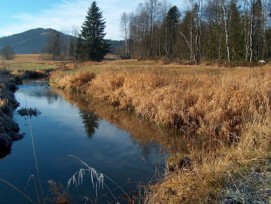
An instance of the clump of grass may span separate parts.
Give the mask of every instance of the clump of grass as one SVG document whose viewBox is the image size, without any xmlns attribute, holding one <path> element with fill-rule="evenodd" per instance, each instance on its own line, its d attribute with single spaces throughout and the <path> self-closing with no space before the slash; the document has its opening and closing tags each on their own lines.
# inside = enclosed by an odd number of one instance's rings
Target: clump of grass
<svg viewBox="0 0 271 204">
<path fill-rule="evenodd" d="M 50 80 L 51 78 L 50 84 L 55 86 L 59 88 L 63 88 L 75 91 L 84 91 L 85 89 L 94 78 L 95 80 L 96 75 L 92 73 L 86 72 L 79 72 L 74 74 L 68 74 L 63 76 L 60 72 L 56 72 L 52 74 L 51 75 Z M 56 81 L 52 80 L 54 79 L 58 79 Z"/>
<path fill-rule="evenodd" d="M 35 117 L 41 114 L 41 112 L 36 108 L 22 108 L 17 111 L 17 112 L 20 116 L 24 117 L 25 116 L 29 116 L 30 118 L 34 116 Z"/>
</svg>

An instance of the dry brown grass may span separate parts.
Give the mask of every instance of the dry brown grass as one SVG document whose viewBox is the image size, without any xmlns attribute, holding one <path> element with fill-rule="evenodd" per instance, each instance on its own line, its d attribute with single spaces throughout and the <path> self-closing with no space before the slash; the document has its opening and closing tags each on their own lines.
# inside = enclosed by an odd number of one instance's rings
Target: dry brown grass
<svg viewBox="0 0 271 204">
<path fill-rule="evenodd" d="M 197 71 L 198 67 L 188 71 L 178 65 L 165 65 L 169 68 L 162 67 L 153 69 L 142 68 L 119 71 L 103 72 L 95 77 L 87 77 L 82 80 L 77 75 L 67 75 L 63 77 L 63 73 L 54 74 L 50 80 L 53 85 L 64 89 L 73 90 L 75 86 L 77 91 L 85 92 L 114 106 L 126 110 L 132 110 L 138 115 L 154 124 L 173 127 L 184 132 L 191 138 L 202 138 L 203 143 L 200 150 L 190 145 L 190 157 L 193 163 L 193 169 L 167 175 L 165 180 L 153 187 L 147 198 L 148 203 L 219 203 L 225 188 L 230 178 L 235 179 L 240 173 L 247 175 L 251 166 L 256 166 L 263 169 L 266 164 L 266 160 L 270 155 L 270 122 L 271 76 L 270 67 L 256 68 L 217 69 L 213 68 Z M 208 146 L 215 140 L 219 147 Z M 224 144 L 232 144 L 231 147 Z M 78 78 L 80 82 L 76 82 Z"/>
<path fill-rule="evenodd" d="M 60 72 L 56 72 L 51 74 L 51 85 L 54 85 L 58 87 L 58 88 L 71 90 L 74 91 L 81 91 L 86 90 L 86 89 L 94 78 L 95 78 L 95 74 L 87 72 L 78 72 L 73 74 L 65 75 L 64 75 Z M 57 81 L 53 82 L 53 80 L 57 75 Z"/>
<path fill-rule="evenodd" d="M 40 54 L 16 54 L 16 57 L 11 61 L 18 62 L 39 62 L 44 61 L 40 58 Z"/>
<path fill-rule="evenodd" d="M 86 72 L 62 76 L 58 78 L 56 73 L 51 80 L 54 85 L 65 89 L 76 90 L 89 93 L 95 97 L 103 100 L 119 108 L 129 110 L 134 110 L 136 114 L 153 122 L 160 125 L 179 128 L 184 131 L 200 135 L 204 135 L 215 138 L 224 138 L 232 140 L 239 136 L 243 125 L 250 121 L 255 115 L 264 116 L 269 109 L 269 103 L 271 80 L 271 76 L 268 70 L 260 69 L 262 70 L 235 70 L 221 75 L 199 74 L 190 73 L 182 74 L 167 72 L 160 70 L 152 70 L 130 71 L 102 73 L 94 79 L 95 75 Z"/>
<path fill-rule="evenodd" d="M 253 203 L 257 201 L 260 203 L 266 203 L 270 202 L 270 195 L 260 195 L 261 191 L 270 189 L 270 180 L 259 180 L 259 177 L 263 177 L 270 174 L 270 169 L 265 169 L 269 165 L 268 158 L 270 158 L 270 146 L 271 142 L 270 133 L 270 120 L 263 124 L 259 125 L 256 121 L 250 124 L 249 123 L 242 134 L 240 142 L 232 147 L 222 147 L 214 152 L 205 151 L 200 154 L 196 150 L 191 152 L 190 156 L 193 162 L 193 170 L 181 171 L 167 174 L 165 180 L 151 187 L 150 191 L 146 199 L 146 203 L 186 203 L 190 204 L 199 203 L 224 203 L 226 196 L 234 198 L 242 203 Z M 230 190 L 242 195 L 238 198 L 232 193 L 228 193 Z M 246 185 L 242 187 L 241 183 L 246 181 Z M 255 175 L 255 168 L 258 173 L 257 178 Z"/>
</svg>

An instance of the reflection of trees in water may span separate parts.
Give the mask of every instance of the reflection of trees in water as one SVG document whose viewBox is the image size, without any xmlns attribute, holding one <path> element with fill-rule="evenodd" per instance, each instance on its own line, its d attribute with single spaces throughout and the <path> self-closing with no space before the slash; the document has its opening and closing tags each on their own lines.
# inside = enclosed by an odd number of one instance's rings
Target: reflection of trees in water
<svg viewBox="0 0 271 204">
<path fill-rule="evenodd" d="M 138 143 L 139 146 L 142 150 L 142 159 L 147 160 L 148 160 L 151 153 L 155 153 L 155 155 L 159 155 L 159 153 L 163 152 L 162 148 L 160 147 L 162 146 L 156 143 L 148 143 L 142 144 L 144 143 Z"/>
<path fill-rule="evenodd" d="M 41 81 L 42 82 L 33 83 L 33 82 L 29 85 L 26 84 L 26 88 L 23 91 L 24 94 L 30 96 L 37 98 L 46 98 L 48 102 L 48 104 L 53 104 L 58 100 L 60 96 L 55 90 L 50 88 L 45 84 Z"/>
<path fill-rule="evenodd" d="M 10 141 L 8 141 L 8 139 L 4 137 L 3 138 L 0 134 L 0 158 L 4 158 L 5 157 L 11 153 L 11 148 L 12 142 Z"/>
<path fill-rule="evenodd" d="M 80 116 L 84 125 L 85 129 L 85 130 L 87 134 L 90 138 L 95 134 L 96 130 L 97 128 L 98 130 L 99 122 L 99 117 L 92 112 L 87 112 L 80 110 Z"/>
<path fill-rule="evenodd" d="M 47 98 L 48 104 L 54 104 L 57 100 L 58 102 L 59 96 L 59 95 L 53 91 L 52 90 L 48 90 L 47 94 Z"/>
<path fill-rule="evenodd" d="M 183 139 L 180 134 L 173 134 L 173 132 L 163 130 L 142 120 L 135 116 L 135 114 L 124 111 L 118 110 L 112 106 L 108 105 L 89 97 L 82 94 L 63 92 L 61 91 L 59 92 L 66 100 L 75 105 L 81 110 L 81 118 L 86 121 L 84 123 L 88 134 L 93 135 L 93 132 L 96 130 L 95 125 L 90 125 L 95 123 L 95 121 L 98 122 L 98 118 L 102 118 L 113 124 L 119 128 L 126 131 L 130 133 L 132 140 L 134 144 L 139 146 L 142 151 L 142 158 L 147 160 L 150 154 L 158 152 L 160 153 L 163 152 L 171 153 L 180 152 L 187 152 L 187 143 Z M 86 115 L 82 114 L 83 113 L 92 113 L 92 115 Z M 93 118 L 93 114 L 97 116 Z"/>
<path fill-rule="evenodd" d="M 0 159 L 1 159 L 5 157 L 11 153 L 11 147 L 9 148 L 2 148 L 0 145 Z"/>
</svg>

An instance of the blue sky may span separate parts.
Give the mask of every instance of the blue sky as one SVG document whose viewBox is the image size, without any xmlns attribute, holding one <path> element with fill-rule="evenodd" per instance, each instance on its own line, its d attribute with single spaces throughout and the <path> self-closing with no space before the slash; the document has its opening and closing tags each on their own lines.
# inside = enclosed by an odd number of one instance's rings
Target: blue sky
<svg viewBox="0 0 271 204">
<path fill-rule="evenodd" d="M 69 33 L 73 27 L 80 29 L 81 25 L 85 19 L 86 13 L 92 2 L 92 0 L 13 0 L 11 1 L 5 0 L 1 1 L 0 12 L 0 37 L 11 35 L 35 28 L 52 28 L 64 32 Z M 120 32 L 120 17 L 123 12 L 135 11 L 138 4 L 145 1 L 143 0 L 96 0 L 98 6 L 103 12 L 103 16 L 106 21 L 106 38 L 111 39 L 121 39 Z M 167 0 L 172 5 L 176 5 L 181 9 L 188 6 L 184 2 L 189 2 L 186 0 Z"/>
</svg>

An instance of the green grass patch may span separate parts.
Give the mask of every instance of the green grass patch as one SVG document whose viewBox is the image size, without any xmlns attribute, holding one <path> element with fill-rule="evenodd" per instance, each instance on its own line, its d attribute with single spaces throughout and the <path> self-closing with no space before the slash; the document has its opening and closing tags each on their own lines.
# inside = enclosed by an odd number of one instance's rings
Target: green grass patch
<svg viewBox="0 0 271 204">
<path fill-rule="evenodd" d="M 58 66 L 55 64 L 39 63 L 10 63 L 5 65 L 6 66 L 5 68 L 13 70 L 41 70 L 56 69 Z"/>
</svg>

